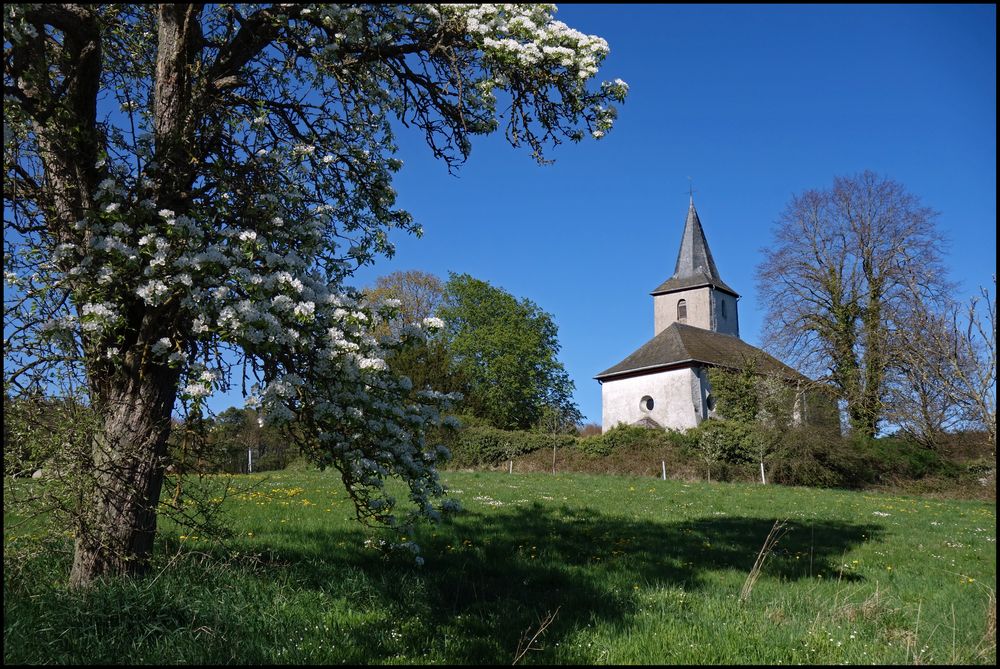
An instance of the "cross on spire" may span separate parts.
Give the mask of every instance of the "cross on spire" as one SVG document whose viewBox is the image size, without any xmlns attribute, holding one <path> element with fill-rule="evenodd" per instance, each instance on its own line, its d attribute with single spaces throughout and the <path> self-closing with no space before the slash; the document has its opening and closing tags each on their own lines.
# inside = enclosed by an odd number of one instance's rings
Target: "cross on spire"
<svg viewBox="0 0 1000 669">
<path fill-rule="evenodd" d="M 688 176 L 687 178 L 689 181 L 689 193 L 690 203 L 693 207 L 693 193 L 698 191 L 693 189 L 693 181 L 692 177 Z"/>
</svg>

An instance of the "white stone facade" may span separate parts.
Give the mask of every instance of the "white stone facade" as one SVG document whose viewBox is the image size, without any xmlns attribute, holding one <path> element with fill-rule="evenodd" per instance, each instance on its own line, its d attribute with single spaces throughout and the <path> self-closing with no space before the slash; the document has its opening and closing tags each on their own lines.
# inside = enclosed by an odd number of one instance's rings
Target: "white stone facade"
<svg viewBox="0 0 1000 669">
<path fill-rule="evenodd" d="M 695 427 L 709 415 L 706 402 L 708 390 L 706 374 L 699 368 L 688 367 L 604 381 L 602 385 L 602 431 L 607 431 L 619 423 L 633 424 L 645 418 L 653 420 L 662 427 L 678 430 L 685 430 Z M 650 409 L 649 400 L 653 403 Z"/>
</svg>

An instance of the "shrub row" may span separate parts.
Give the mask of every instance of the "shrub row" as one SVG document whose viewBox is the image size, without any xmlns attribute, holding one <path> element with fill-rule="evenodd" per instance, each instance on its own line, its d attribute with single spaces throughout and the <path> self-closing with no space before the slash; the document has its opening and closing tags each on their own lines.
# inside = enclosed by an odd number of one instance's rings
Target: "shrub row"
<svg viewBox="0 0 1000 669">
<path fill-rule="evenodd" d="M 564 448 L 572 447 L 576 440 L 576 436 L 565 434 L 553 434 L 519 431 L 506 431 L 486 426 L 475 426 L 462 429 L 442 439 L 451 452 L 452 456 L 449 466 L 454 468 L 487 467 L 543 449 Z"/>
<path fill-rule="evenodd" d="M 719 429 L 718 421 L 708 421 L 698 428 L 683 433 L 620 425 L 600 435 L 580 437 L 574 435 L 498 430 L 479 421 L 463 421 L 464 427 L 449 434 L 436 435 L 453 453 L 448 468 L 497 468 L 512 459 L 518 471 L 572 471 L 642 475 L 660 475 L 662 466 L 667 469 L 668 476 L 688 479 L 710 477 L 715 481 L 758 480 L 759 464 L 752 454 L 735 445 L 723 450 L 723 459 L 708 461 L 700 447 L 704 442 L 703 433 L 713 432 L 709 439 L 740 438 L 741 430 Z M 895 437 L 866 441 L 845 439 L 836 434 L 805 428 L 785 430 L 778 436 L 775 448 L 764 460 L 768 481 L 788 485 L 850 488 L 901 480 L 917 480 L 926 477 L 957 477 L 964 474 L 964 468 L 911 440 Z"/>
</svg>

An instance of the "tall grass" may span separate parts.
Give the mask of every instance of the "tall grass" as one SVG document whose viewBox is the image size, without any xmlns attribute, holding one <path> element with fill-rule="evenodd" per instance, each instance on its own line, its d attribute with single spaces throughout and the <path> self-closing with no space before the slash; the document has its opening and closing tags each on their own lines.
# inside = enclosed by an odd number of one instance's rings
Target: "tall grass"
<svg viewBox="0 0 1000 669">
<path fill-rule="evenodd" d="M 984 503 L 760 485 L 687 483 L 646 478 L 510 473 L 448 472 L 443 477 L 465 509 L 436 526 L 419 526 L 405 537 L 422 545 L 422 567 L 399 538 L 357 526 L 344 490 L 332 476 L 314 472 L 283 472 L 248 478 L 259 485 L 224 501 L 231 538 L 222 540 L 192 534 L 166 523 L 161 527 L 154 575 L 142 581 L 113 581 L 82 594 L 66 590 L 71 539 L 54 528 L 4 529 L 4 662 L 179 664 L 363 663 L 576 664 L 613 663 L 961 663 L 995 663 L 995 505 Z M 740 593 L 777 519 L 787 519 L 784 535 L 758 569 L 752 597 L 740 603 Z"/>
</svg>

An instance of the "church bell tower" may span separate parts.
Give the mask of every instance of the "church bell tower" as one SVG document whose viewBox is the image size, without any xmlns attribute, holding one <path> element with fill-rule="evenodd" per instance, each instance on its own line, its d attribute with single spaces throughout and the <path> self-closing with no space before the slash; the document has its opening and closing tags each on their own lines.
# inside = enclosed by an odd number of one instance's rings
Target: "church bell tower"
<svg viewBox="0 0 1000 669">
<path fill-rule="evenodd" d="M 737 305 L 739 295 L 722 280 L 711 254 L 704 232 L 694 205 L 692 195 L 677 258 L 674 274 L 650 293 L 654 299 L 654 335 L 658 334 L 675 322 L 739 337 Z"/>
</svg>

